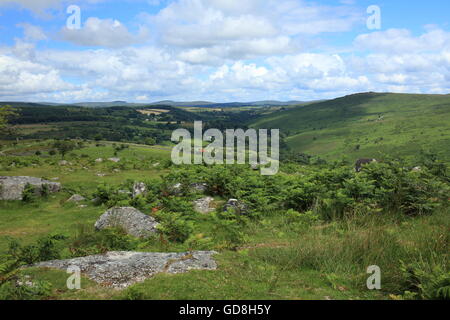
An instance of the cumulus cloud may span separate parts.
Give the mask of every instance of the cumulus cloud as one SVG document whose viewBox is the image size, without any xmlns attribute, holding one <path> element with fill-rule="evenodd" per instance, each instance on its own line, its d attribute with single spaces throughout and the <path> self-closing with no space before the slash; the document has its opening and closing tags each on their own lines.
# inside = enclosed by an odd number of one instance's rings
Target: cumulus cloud
<svg viewBox="0 0 450 320">
<path fill-rule="evenodd" d="M 61 91 L 65 91 L 74 89 L 73 85 L 69 84 L 62 80 L 59 71 L 51 67 L 38 63 L 25 60 L 7 55 L 0 54 L 0 96 L 7 96 L 11 97 L 16 96 L 23 96 L 32 95 L 38 93 L 47 93 Z"/>
<path fill-rule="evenodd" d="M 17 5 L 21 7 L 32 11 L 37 14 L 41 15 L 45 13 L 47 9 L 61 8 L 63 4 L 64 5 L 70 4 L 89 3 L 87 4 L 93 3 L 97 3 L 106 1 L 108 0 L 0 0 L 0 6 L 12 6 Z"/>
<path fill-rule="evenodd" d="M 414 37 L 410 31 L 406 29 L 388 29 L 390 30 L 359 35 L 355 40 L 355 45 L 359 48 L 378 52 L 399 53 L 405 53 L 431 51 L 441 50 L 446 48 L 450 48 L 450 33 L 440 29 L 432 29 L 417 37 Z"/>
<path fill-rule="evenodd" d="M 304 1 L 282 0 L 175 0 L 153 16 L 146 15 L 145 23 L 151 35 L 143 27 L 139 32 L 131 31 L 121 22 L 110 19 L 88 18 L 81 30 L 61 30 L 58 38 L 83 47 L 95 47 L 95 49 L 81 48 L 77 50 L 36 49 L 36 42 L 47 38 L 46 32 L 37 26 L 22 23 L 24 39 L 17 39 L 13 46 L 0 48 L 0 96 L 33 100 L 71 101 L 92 100 L 124 100 L 147 101 L 168 99 L 179 100 L 203 100 L 222 101 L 277 99 L 281 100 L 296 99 L 303 100 L 329 98 L 361 91 L 383 91 L 437 93 L 448 93 L 450 86 L 450 57 L 449 32 L 429 25 L 420 36 L 406 29 L 394 29 L 358 35 L 348 50 L 342 53 L 333 53 L 333 48 L 311 50 L 307 41 L 315 42 L 321 33 L 349 31 L 359 23 L 364 24 L 359 13 L 353 7 L 354 1 L 341 1 L 344 5 L 324 6 Z M 46 5 L 58 5 L 49 0 Z"/>
<path fill-rule="evenodd" d="M 47 38 L 46 34 L 45 33 L 40 27 L 36 26 L 26 23 L 20 23 L 22 24 L 18 24 L 18 26 L 23 28 L 24 30 L 24 39 L 28 41 L 35 41 L 46 40 Z"/>
<path fill-rule="evenodd" d="M 69 29 L 65 27 L 60 31 L 60 39 L 82 46 L 91 46 L 114 47 L 122 47 L 145 41 L 148 37 L 148 31 L 144 28 L 140 29 L 139 34 L 135 35 L 129 32 L 126 26 L 116 20 L 108 19 L 103 20 L 95 17 L 89 17 L 81 29 Z"/>
<path fill-rule="evenodd" d="M 344 5 L 334 6 L 325 6 L 298 1 L 252 0 L 245 1 L 231 0 L 178 0 L 170 4 L 156 15 L 147 17 L 153 28 L 158 31 L 160 40 L 167 45 L 185 49 L 184 56 L 193 52 L 198 53 L 202 51 L 187 51 L 191 49 L 202 49 L 207 50 L 208 54 L 225 59 L 237 60 L 277 54 L 289 54 L 299 50 L 301 46 L 295 39 L 299 37 L 307 37 L 326 32 L 341 32 L 351 30 L 355 25 L 363 23 L 361 12 L 357 11 L 351 6 Z"/>
<path fill-rule="evenodd" d="M 18 5 L 22 7 L 33 11 L 39 13 L 43 12 L 45 9 L 58 6 L 62 1 L 60 0 L 3 0 L 1 1 L 0 2 L 0 6 L 3 5 Z"/>
</svg>

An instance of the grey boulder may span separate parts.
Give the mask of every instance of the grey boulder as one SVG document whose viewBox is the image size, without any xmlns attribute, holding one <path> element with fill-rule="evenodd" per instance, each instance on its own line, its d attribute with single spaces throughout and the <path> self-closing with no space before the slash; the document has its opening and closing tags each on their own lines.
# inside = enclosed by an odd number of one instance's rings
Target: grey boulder
<svg viewBox="0 0 450 320">
<path fill-rule="evenodd" d="M 147 186 L 142 182 L 137 182 L 133 185 L 132 196 L 134 198 L 136 198 L 137 196 L 144 195 L 144 197 L 147 193 Z"/>
<path fill-rule="evenodd" d="M 87 200 L 82 196 L 77 194 L 75 194 L 71 196 L 67 201 L 68 202 L 79 202 Z"/>
<path fill-rule="evenodd" d="M 190 185 L 190 188 L 194 190 L 195 192 L 204 193 L 206 192 L 208 188 L 208 184 L 206 183 L 194 183 Z"/>
<path fill-rule="evenodd" d="M 101 230 L 109 228 L 121 228 L 130 235 L 140 238 L 147 238 L 156 233 L 158 224 L 155 219 L 142 213 L 138 210 L 132 207 L 118 207 L 107 210 L 95 223 L 96 230 Z"/>
<path fill-rule="evenodd" d="M 214 200 L 214 198 L 210 197 L 205 197 L 194 201 L 194 210 L 199 213 L 206 214 L 213 212 L 216 209 L 211 206 L 211 205 Z"/>
<path fill-rule="evenodd" d="M 227 203 L 225 205 L 223 209 L 225 212 L 228 211 L 232 211 L 240 215 L 244 215 L 248 214 L 248 206 L 244 203 L 236 199 L 229 199 Z"/>
<path fill-rule="evenodd" d="M 51 193 L 59 192 L 61 189 L 61 184 L 56 182 L 49 181 L 39 178 L 23 176 L 0 176 L 0 200 L 23 200 L 23 192 L 27 184 L 33 186 L 37 195 L 41 194 L 45 185 L 47 186 L 47 190 Z"/>
</svg>

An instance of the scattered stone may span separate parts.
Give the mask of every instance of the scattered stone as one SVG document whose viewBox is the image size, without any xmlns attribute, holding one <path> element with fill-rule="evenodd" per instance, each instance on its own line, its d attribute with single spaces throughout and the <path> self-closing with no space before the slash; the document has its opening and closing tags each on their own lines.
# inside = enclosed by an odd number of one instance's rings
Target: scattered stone
<svg viewBox="0 0 450 320">
<path fill-rule="evenodd" d="M 154 164 L 153 163 L 153 167 L 157 167 L 161 164 L 158 162 Z"/>
<path fill-rule="evenodd" d="M 50 193 L 60 192 L 61 188 L 61 184 L 60 183 L 48 181 L 40 178 L 21 176 L 10 177 L 6 176 L 0 176 L 0 200 L 23 200 L 23 192 L 27 183 L 35 187 L 35 191 L 37 195 L 40 195 L 43 189 L 43 186 L 46 185 Z"/>
<path fill-rule="evenodd" d="M 97 255 L 65 260 L 56 260 L 38 263 L 32 266 L 33 267 L 58 269 L 66 271 L 68 267 L 75 266 L 80 268 L 81 272 L 94 281 L 102 285 L 118 289 L 122 289 L 136 283 L 141 282 L 159 273 L 165 273 L 176 274 L 183 273 L 193 270 L 217 270 L 217 265 L 212 256 L 218 252 L 212 251 L 195 251 L 186 253 L 160 253 L 138 252 L 111 252 L 101 255 Z"/>
<path fill-rule="evenodd" d="M 31 281 L 31 277 L 29 275 L 25 275 L 20 279 L 16 281 L 16 285 L 21 287 L 24 286 L 31 287 L 31 288 L 35 286 L 35 284 Z"/>
<path fill-rule="evenodd" d="M 122 159 L 118 158 L 113 157 L 115 158 L 110 158 L 108 159 L 109 161 L 117 163 L 120 162 L 120 161 Z"/>
<path fill-rule="evenodd" d="M 67 201 L 68 202 L 81 202 L 86 200 L 87 199 L 82 196 L 77 194 L 75 194 L 71 196 Z"/>
<path fill-rule="evenodd" d="M 116 207 L 118 208 L 113 208 L 107 211 L 99 218 L 95 224 L 96 230 L 102 230 L 108 228 L 122 228 L 130 235 L 141 238 L 147 238 L 157 232 L 157 228 L 158 224 L 155 219 L 142 213 L 138 210 L 132 207 Z"/>
<path fill-rule="evenodd" d="M 225 211 L 234 210 L 235 213 L 240 215 L 244 215 L 248 214 L 248 206 L 242 202 L 236 199 L 229 199 L 227 203 L 225 205 L 223 209 Z"/>
<path fill-rule="evenodd" d="M 97 163 L 102 163 L 103 161 L 103 159 L 101 158 L 99 158 L 94 161 Z"/>
<path fill-rule="evenodd" d="M 366 165 L 371 163 L 375 163 L 378 161 L 375 159 L 362 158 L 357 160 L 355 166 L 355 171 L 357 172 L 361 172 L 364 165 Z"/>
<path fill-rule="evenodd" d="M 132 197 L 135 198 L 138 196 L 142 195 L 146 195 L 147 193 L 147 186 L 142 182 L 137 182 L 135 183 L 134 183 L 132 191 Z"/>
<path fill-rule="evenodd" d="M 190 185 L 190 188 L 195 190 L 197 192 L 202 193 L 206 192 L 208 188 L 208 184 L 206 183 L 194 183 Z"/>
<path fill-rule="evenodd" d="M 423 169 L 419 166 L 415 167 L 411 170 L 414 172 L 421 172 L 422 170 Z"/>
<path fill-rule="evenodd" d="M 56 178 L 51 178 L 52 181 L 58 181 L 61 179 L 58 177 L 54 177 Z"/>
<path fill-rule="evenodd" d="M 204 198 L 199 199 L 195 201 L 194 202 L 194 210 L 199 213 L 206 214 L 213 212 L 216 209 L 210 206 L 214 200 L 214 198 L 210 197 L 206 197 Z"/>
<path fill-rule="evenodd" d="M 118 169 L 113 169 L 113 172 L 115 173 L 119 173 L 122 172 Z"/>
<path fill-rule="evenodd" d="M 70 164 L 69 162 L 65 160 L 61 160 L 60 162 L 59 160 L 59 165 L 62 166 L 66 166 Z"/>
<path fill-rule="evenodd" d="M 82 208 L 86 208 L 89 206 L 85 205 L 80 205 L 77 207 Z"/>
<path fill-rule="evenodd" d="M 169 188 L 169 193 L 172 195 L 181 195 L 182 193 L 182 184 L 180 183 L 178 183 L 174 185 Z"/>
<path fill-rule="evenodd" d="M 100 177 L 104 177 L 107 175 L 102 173 L 97 173 L 97 176 Z"/>
</svg>

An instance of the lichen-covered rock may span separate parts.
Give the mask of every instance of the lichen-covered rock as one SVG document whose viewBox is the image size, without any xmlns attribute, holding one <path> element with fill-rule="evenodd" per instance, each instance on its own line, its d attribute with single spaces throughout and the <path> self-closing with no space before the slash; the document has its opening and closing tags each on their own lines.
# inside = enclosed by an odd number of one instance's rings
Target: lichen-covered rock
<svg viewBox="0 0 450 320">
<path fill-rule="evenodd" d="M 61 191 L 61 184 L 56 182 L 49 181 L 39 178 L 23 176 L 0 176 L 0 200 L 23 200 L 23 192 L 27 184 L 32 185 L 35 189 L 36 194 L 39 195 L 42 191 L 44 187 L 42 186 L 46 185 L 48 192 L 53 193 Z"/>
<path fill-rule="evenodd" d="M 155 219 L 142 213 L 138 210 L 132 207 L 116 207 L 118 208 L 113 208 L 107 211 L 99 218 L 95 224 L 96 230 L 102 230 L 108 228 L 121 228 L 129 234 L 135 237 L 144 238 L 150 237 L 154 233 L 156 233 L 158 224 Z"/>
<path fill-rule="evenodd" d="M 206 214 L 213 212 L 216 209 L 211 206 L 211 205 L 214 200 L 214 198 L 210 197 L 205 197 L 194 201 L 194 210 L 199 213 Z"/>
<path fill-rule="evenodd" d="M 202 193 L 206 192 L 208 188 L 208 184 L 204 183 L 194 183 L 190 185 L 190 188 L 197 192 Z"/>
<path fill-rule="evenodd" d="M 248 214 L 248 206 L 244 203 L 236 199 L 229 199 L 227 203 L 225 205 L 223 209 L 225 210 L 223 211 L 233 211 L 237 214 L 241 215 L 245 215 Z"/>
<path fill-rule="evenodd" d="M 68 202 L 79 202 L 84 201 L 87 199 L 82 196 L 77 194 L 75 194 L 71 196 L 67 201 Z"/>
<path fill-rule="evenodd" d="M 177 196 L 182 194 L 183 192 L 183 185 L 181 183 L 177 183 L 169 187 L 169 194 L 172 195 Z"/>
<path fill-rule="evenodd" d="M 132 197 L 135 198 L 140 195 L 145 195 L 147 192 L 147 186 L 142 182 L 138 182 L 134 183 L 132 191 Z"/>
<path fill-rule="evenodd" d="M 92 280 L 100 284 L 116 288 L 125 288 L 135 283 L 143 281 L 159 273 L 168 273 L 175 274 L 187 272 L 191 270 L 213 270 L 217 269 L 217 265 L 212 256 L 217 253 L 213 251 L 196 251 L 198 252 L 180 253 L 155 253 L 133 252 L 111 252 L 104 254 L 66 260 L 57 260 L 38 263 L 31 267 L 51 268 L 65 270 L 69 267 L 77 266 L 81 271 L 84 274 Z"/>
</svg>

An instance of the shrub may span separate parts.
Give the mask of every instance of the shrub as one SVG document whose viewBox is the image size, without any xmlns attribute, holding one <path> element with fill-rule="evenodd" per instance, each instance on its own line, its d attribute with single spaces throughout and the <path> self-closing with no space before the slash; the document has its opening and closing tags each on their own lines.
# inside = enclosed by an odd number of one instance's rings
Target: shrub
<svg viewBox="0 0 450 320">
<path fill-rule="evenodd" d="M 31 282 L 29 278 L 22 277 L 18 277 L 17 279 L 11 280 L 1 285 L 0 286 L 0 300 L 38 300 L 46 297 L 51 294 L 51 285 L 49 282 L 36 280 L 34 278 Z"/>
<path fill-rule="evenodd" d="M 246 217 L 240 215 L 236 215 L 232 210 L 229 210 L 224 212 L 220 211 L 212 214 L 213 227 L 214 237 L 217 241 L 222 241 L 226 248 L 235 249 L 246 241 L 246 237 L 243 231 L 243 227 L 247 225 L 248 221 Z"/>
<path fill-rule="evenodd" d="M 167 236 L 169 240 L 183 243 L 189 238 L 193 231 L 193 222 L 186 219 L 183 215 L 179 213 L 167 212 L 162 211 L 158 213 L 157 217 L 160 223 L 158 227 L 159 231 L 163 234 Z"/>
<path fill-rule="evenodd" d="M 36 193 L 36 187 L 30 184 L 26 184 L 23 191 L 22 196 L 22 201 L 27 203 L 31 203 L 37 201 L 38 197 Z"/>
<path fill-rule="evenodd" d="M 137 249 L 140 240 L 134 238 L 126 234 L 123 230 L 117 229 L 107 229 L 99 231 L 95 231 L 92 227 L 84 225 L 79 225 L 78 227 L 76 236 L 69 242 L 68 246 L 72 257 L 84 256 L 105 253 L 109 251 L 132 251 Z"/>
<path fill-rule="evenodd" d="M 17 265 L 27 264 L 27 265 L 42 261 L 52 260 L 61 258 L 62 245 L 62 241 L 67 239 L 67 237 L 63 235 L 54 235 L 52 236 L 48 236 L 38 239 L 36 243 L 28 245 L 23 246 L 15 240 L 10 241 L 9 246 L 9 255 L 15 260 Z"/>
</svg>

